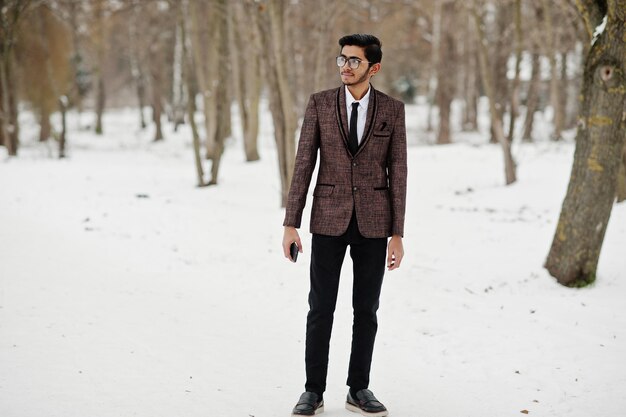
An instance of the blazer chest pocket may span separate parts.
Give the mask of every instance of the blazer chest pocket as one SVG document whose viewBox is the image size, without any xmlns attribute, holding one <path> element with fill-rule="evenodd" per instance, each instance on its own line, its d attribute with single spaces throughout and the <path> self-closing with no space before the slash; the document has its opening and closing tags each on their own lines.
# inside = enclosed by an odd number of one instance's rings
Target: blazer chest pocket
<svg viewBox="0 0 626 417">
<path fill-rule="evenodd" d="M 380 137 L 385 138 L 391 136 L 391 131 L 387 130 L 383 130 L 381 131 L 374 131 L 373 134 L 376 137 Z"/>
<path fill-rule="evenodd" d="M 334 185 L 326 184 L 317 184 L 315 187 L 313 194 L 314 197 L 326 197 L 331 196 L 333 192 L 335 187 Z"/>
</svg>

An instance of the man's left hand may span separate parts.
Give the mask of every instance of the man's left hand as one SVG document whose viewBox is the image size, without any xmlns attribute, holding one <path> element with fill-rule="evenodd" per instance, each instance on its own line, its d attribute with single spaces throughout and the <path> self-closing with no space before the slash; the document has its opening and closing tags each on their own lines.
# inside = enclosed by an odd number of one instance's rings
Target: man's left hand
<svg viewBox="0 0 626 417">
<path fill-rule="evenodd" d="M 398 235 L 393 235 L 388 244 L 387 267 L 389 271 L 399 268 L 404 255 L 403 245 L 402 241 L 402 237 Z"/>
</svg>

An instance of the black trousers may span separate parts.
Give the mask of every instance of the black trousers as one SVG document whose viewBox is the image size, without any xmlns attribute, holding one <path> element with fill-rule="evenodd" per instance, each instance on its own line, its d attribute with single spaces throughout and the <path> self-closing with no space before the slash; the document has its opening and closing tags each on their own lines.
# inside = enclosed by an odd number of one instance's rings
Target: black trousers
<svg viewBox="0 0 626 417">
<path fill-rule="evenodd" d="M 310 275 L 309 312 L 307 316 L 305 362 L 306 366 L 306 379 L 305 390 L 321 394 L 325 392 L 329 352 L 329 345 L 338 290 L 341 269 L 347 247 L 350 246 L 350 255 L 353 261 L 353 293 L 352 302 L 354 315 L 351 353 L 348 374 L 347 385 L 356 390 L 367 388 L 369 384 L 369 378 L 373 349 L 378 325 L 376 313 L 379 306 L 379 300 L 385 267 L 386 257 L 387 238 L 365 238 L 359 232 L 356 218 L 354 214 L 347 230 L 342 236 L 337 237 L 314 234 L 312 240 Z"/>
</svg>

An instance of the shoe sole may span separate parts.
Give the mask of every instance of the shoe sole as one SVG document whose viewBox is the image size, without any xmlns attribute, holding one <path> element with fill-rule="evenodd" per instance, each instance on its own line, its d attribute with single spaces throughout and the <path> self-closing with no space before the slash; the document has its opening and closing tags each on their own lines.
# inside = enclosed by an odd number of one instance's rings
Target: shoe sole
<svg viewBox="0 0 626 417">
<path fill-rule="evenodd" d="M 353 412 L 362 414 L 363 416 L 372 417 L 383 417 L 388 416 L 388 412 L 387 410 L 378 412 L 367 412 L 352 404 L 348 402 L 345 403 L 345 408 L 350 411 Z"/>
<path fill-rule="evenodd" d="M 324 412 L 324 406 L 322 406 L 315 410 L 314 415 L 320 414 Z M 292 413 L 292 417 L 305 417 L 308 415 L 300 414 L 294 414 Z"/>
</svg>

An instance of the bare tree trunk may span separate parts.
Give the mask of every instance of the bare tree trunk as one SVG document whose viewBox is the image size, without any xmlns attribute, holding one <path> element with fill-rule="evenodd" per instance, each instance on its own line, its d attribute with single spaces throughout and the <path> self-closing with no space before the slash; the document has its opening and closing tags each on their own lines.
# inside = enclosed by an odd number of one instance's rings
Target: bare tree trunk
<svg viewBox="0 0 626 417">
<path fill-rule="evenodd" d="M 497 31 L 495 42 L 495 53 L 493 63 L 489 68 L 494 77 L 493 91 L 494 93 L 496 114 L 500 124 L 503 129 L 504 123 L 504 115 L 506 112 L 510 94 L 507 73 L 510 50 L 511 38 L 509 29 L 511 18 L 511 7 L 509 2 L 496 2 L 496 19 L 495 26 Z M 492 126 L 490 142 L 495 144 L 499 141 L 495 132 L 496 127 Z M 487 36 L 485 34 L 485 42 L 488 42 Z"/>
<path fill-rule="evenodd" d="M 483 78 L 483 83 L 489 102 L 489 107 L 493 132 L 503 151 L 506 183 L 508 185 L 516 181 L 516 167 L 511 152 L 510 142 L 505 138 L 501 120 L 499 117 L 496 106 L 492 75 L 487 63 L 488 57 L 487 42 L 480 17 L 475 2 L 474 7 L 470 10 L 474 17 L 478 38 L 479 61 Z"/>
<path fill-rule="evenodd" d="M 243 140 L 246 162 L 260 160 L 257 143 L 259 121 L 258 114 L 261 89 L 260 69 L 260 56 L 258 52 L 262 50 L 257 27 L 240 4 L 235 4 L 233 12 L 239 25 L 233 32 L 232 41 L 235 47 L 231 49 L 237 52 L 232 55 L 234 86 L 240 114 L 243 136 Z"/>
<path fill-rule="evenodd" d="M 191 19 L 191 41 L 199 89 L 202 97 L 206 138 L 205 142 L 206 158 L 210 159 L 214 153 L 217 124 L 217 106 L 215 89 L 218 82 L 217 70 L 220 60 L 216 59 L 218 51 L 218 41 L 217 22 L 219 11 L 215 11 L 215 5 L 202 2 L 192 1 L 189 4 Z"/>
<path fill-rule="evenodd" d="M 319 16 L 316 22 L 316 39 L 317 41 L 315 51 L 316 56 L 315 63 L 315 68 L 314 91 L 319 91 L 323 89 L 325 85 L 325 77 L 328 59 L 327 50 L 333 29 L 338 13 L 337 13 L 341 3 L 333 0 L 322 0 L 319 5 L 316 5 Z"/>
<path fill-rule="evenodd" d="M 626 12 L 626 0 L 608 1 L 606 11 L 595 2 L 580 0 L 577 5 L 585 21 L 589 33 L 593 33 L 606 12 L 606 27 L 593 43 L 586 58 L 581 93 L 582 100 L 576 142 L 576 148 L 570 181 L 551 248 L 545 264 L 546 269 L 562 284 L 569 286 L 583 286 L 595 281 L 598 261 L 616 193 L 618 173 L 623 160 L 626 132 L 624 113 L 626 106 L 626 92 L 624 77 L 626 70 Z"/>
<path fill-rule="evenodd" d="M 439 41 L 439 58 L 437 72 L 437 89 L 435 97 L 439 112 L 439 127 L 436 142 L 438 144 L 447 144 L 451 143 L 450 132 L 450 115 L 451 105 L 454 95 L 454 87 L 455 77 L 457 70 L 455 64 L 455 42 L 452 31 L 455 19 L 455 3 L 452 1 L 448 1 L 442 4 L 441 17 L 441 26 L 446 30 L 441 30 Z"/>
<path fill-rule="evenodd" d="M 186 109 L 185 102 L 186 98 L 183 78 L 185 69 L 183 64 L 182 27 L 182 22 L 179 18 L 175 33 L 174 59 L 172 65 L 173 78 L 172 87 L 172 115 L 174 126 L 174 131 L 177 131 L 179 126 L 184 123 Z"/>
<path fill-rule="evenodd" d="M 284 12 L 287 2 L 283 0 L 269 0 L 266 7 L 260 10 L 260 30 L 265 48 L 267 60 L 266 64 L 270 99 L 270 108 L 272 113 L 278 156 L 279 169 L 281 181 L 281 206 L 285 207 L 295 161 L 295 141 L 296 119 L 294 109 L 294 94 L 287 78 L 287 58 L 285 42 Z"/>
<path fill-rule="evenodd" d="M 428 99 L 429 107 L 427 117 L 427 131 L 430 132 L 433 130 L 432 123 L 432 110 L 435 104 L 435 96 L 437 89 L 437 77 L 435 73 L 436 70 L 439 66 L 439 58 L 440 49 L 439 45 L 441 41 L 441 31 L 442 6 L 440 1 L 436 1 L 434 5 L 432 36 L 432 43 L 431 47 L 432 52 L 428 80 Z"/>
<path fill-rule="evenodd" d="M 229 135 L 231 114 L 230 109 L 230 98 L 227 90 L 230 70 L 229 59 L 229 44 L 228 33 L 229 9 L 227 0 L 218 0 L 217 3 L 218 14 L 217 18 L 218 50 L 218 55 L 222 61 L 218 69 L 218 82 L 215 90 L 216 110 L 217 114 L 213 153 L 211 156 L 211 177 L 208 185 L 216 185 L 218 182 L 219 169 L 226 139 Z"/>
<path fill-rule="evenodd" d="M 47 141 L 50 137 L 52 133 L 52 129 L 50 121 L 50 113 L 44 104 L 41 109 L 39 116 L 40 127 L 39 138 L 39 142 L 43 142 Z"/>
<path fill-rule="evenodd" d="M 510 100 L 510 119 L 508 136 L 507 140 L 512 144 L 515 131 L 515 122 L 519 114 L 519 100 L 520 78 L 520 67 L 522 56 L 522 25 L 521 0 L 515 0 L 515 60 L 515 72 Z"/>
<path fill-rule="evenodd" d="M 103 133 L 102 119 L 106 101 L 105 92 L 104 76 L 105 56 L 105 29 L 104 10 L 105 6 L 103 0 L 97 0 L 95 4 L 96 36 L 96 42 L 97 66 L 95 71 L 97 79 L 96 114 L 96 121 L 95 132 L 100 135 Z"/>
<path fill-rule="evenodd" d="M 196 108 L 195 103 L 195 98 L 197 93 L 193 79 L 193 69 L 194 67 L 192 54 L 190 50 L 190 42 L 188 39 L 188 29 L 186 24 L 189 20 L 189 5 L 188 0 L 183 0 L 182 4 L 179 3 L 179 23 L 181 30 L 182 57 L 185 67 L 184 72 L 184 84 L 188 98 L 187 103 L 187 114 L 192 133 L 194 157 L 198 187 L 203 187 L 207 185 L 204 180 L 204 172 L 200 148 L 200 139 L 195 119 Z"/>
<path fill-rule="evenodd" d="M 464 40 L 465 50 L 464 92 L 465 102 L 463 117 L 463 131 L 476 131 L 478 128 L 477 116 L 478 112 L 477 108 L 479 95 L 477 85 L 478 78 L 476 49 L 475 48 L 476 42 L 472 35 L 474 31 L 472 27 L 471 16 L 466 19 L 467 26 L 465 29 L 466 35 Z"/>
<path fill-rule="evenodd" d="M 66 140 L 67 131 L 66 122 L 66 117 L 67 109 L 69 104 L 66 96 L 61 96 L 58 100 L 59 108 L 61 115 L 61 130 L 59 138 L 59 159 L 65 158 Z"/>
<path fill-rule="evenodd" d="M 132 77 L 135 83 L 139 109 L 140 125 L 143 130 L 147 125 L 145 119 L 143 110 L 146 105 L 146 94 L 145 77 L 142 61 L 139 55 L 138 38 L 138 23 L 141 18 L 141 10 L 142 6 L 139 0 L 133 0 L 133 7 L 130 19 L 131 23 L 129 26 L 129 59 Z"/>
<path fill-rule="evenodd" d="M 541 81 L 540 76 L 540 55 L 535 52 L 532 55 L 532 62 L 531 77 L 528 89 L 526 105 L 526 115 L 524 125 L 524 132 L 522 138 L 524 142 L 532 142 L 532 133 L 534 121 L 534 115 L 537 110 L 539 102 L 539 90 Z"/>
<path fill-rule="evenodd" d="M 561 106 L 560 91 L 559 86 L 560 82 L 557 61 L 556 62 L 557 47 L 556 42 L 558 38 L 556 37 L 553 24 L 551 0 L 543 0 L 543 9 L 545 17 L 544 22 L 545 22 L 546 54 L 549 58 L 551 71 L 550 90 L 550 101 L 553 113 L 553 121 L 554 129 L 552 135 L 553 140 L 559 140 L 563 137 L 561 136 L 563 121 L 563 112 Z"/>
</svg>

